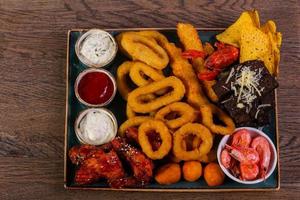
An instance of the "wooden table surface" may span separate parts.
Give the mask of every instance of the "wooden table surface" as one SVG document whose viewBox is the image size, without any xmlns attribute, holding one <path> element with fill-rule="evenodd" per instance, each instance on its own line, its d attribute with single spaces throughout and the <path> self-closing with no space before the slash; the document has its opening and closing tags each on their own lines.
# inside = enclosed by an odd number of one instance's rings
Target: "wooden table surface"
<svg viewBox="0 0 300 200">
<path fill-rule="evenodd" d="M 175 1 L 117 0 L 109 1 L 71 0 L 34 0 L 30 1 L 18 0 L 0 0 L 0 149 L 0 199 L 141 199 L 145 200 L 157 198 L 168 199 L 205 199 L 210 198 L 239 199 L 239 200 L 258 197 L 262 199 L 296 199 L 300 194 L 300 138 L 298 133 L 300 124 L 300 86 L 300 58 L 300 2 L 275 0 L 271 1 L 246 0 L 242 1 L 227 0 L 215 1 L 189 1 L 179 0 Z M 280 158 L 281 170 L 281 189 L 277 192 L 217 193 L 153 193 L 82 191 L 66 191 L 63 186 L 63 171 L 65 92 L 65 73 L 67 30 L 74 28 L 119 28 L 142 27 L 175 27 L 177 22 L 182 21 L 190 22 L 199 27 L 228 27 L 244 9 L 259 8 L 262 23 L 271 18 L 277 22 L 278 28 L 283 34 L 283 41 L 281 57 L 279 100 Z"/>
</svg>

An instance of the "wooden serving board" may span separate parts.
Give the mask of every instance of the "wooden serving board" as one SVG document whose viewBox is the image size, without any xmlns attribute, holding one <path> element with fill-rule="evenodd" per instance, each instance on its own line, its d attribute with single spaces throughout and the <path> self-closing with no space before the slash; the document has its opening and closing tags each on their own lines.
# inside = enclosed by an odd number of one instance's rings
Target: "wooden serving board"
<svg viewBox="0 0 300 200">
<path fill-rule="evenodd" d="M 271 138 L 277 149 L 278 155 L 278 161 L 277 166 L 274 172 L 266 181 L 252 185 L 246 185 L 235 182 L 227 177 L 223 185 L 215 187 L 209 187 L 204 180 L 202 176 L 199 181 L 193 182 L 181 181 L 175 184 L 169 185 L 160 185 L 154 182 L 142 188 L 133 188 L 117 189 L 109 188 L 104 179 L 96 183 L 84 186 L 76 185 L 74 181 L 75 166 L 71 162 L 68 157 L 68 150 L 75 145 L 80 144 L 76 137 L 74 130 L 74 123 L 76 118 L 81 111 L 88 108 L 77 100 L 74 91 L 74 83 L 79 73 L 88 67 L 81 63 L 77 57 L 75 51 L 75 44 L 78 38 L 88 30 L 78 29 L 73 29 L 68 32 L 67 51 L 66 78 L 66 102 L 65 125 L 65 142 L 64 165 L 64 178 L 65 188 L 70 189 L 108 190 L 127 191 L 135 191 L 188 192 L 212 192 L 235 191 L 262 191 L 279 190 L 280 186 L 279 153 L 279 145 L 277 97 L 277 91 L 274 92 L 275 108 L 274 108 L 268 124 L 263 127 L 255 127 L 260 128 Z M 126 120 L 126 102 L 121 97 L 119 93 L 117 93 L 115 99 L 106 107 L 114 113 L 117 119 L 119 125 Z M 215 42 L 215 35 L 221 32 L 223 29 L 212 28 L 214 29 L 197 29 L 203 42 Z M 151 29 L 161 31 L 172 43 L 179 44 L 175 28 L 161 28 L 159 29 Z M 106 69 L 110 71 L 114 75 L 116 75 L 116 71 L 119 65 L 124 61 L 128 59 L 119 52 L 118 53 L 115 59 Z M 148 30 L 150 29 L 114 29 L 106 30 L 114 36 L 121 32 L 126 31 Z M 167 75 L 170 71 L 168 66 L 165 72 Z"/>
</svg>

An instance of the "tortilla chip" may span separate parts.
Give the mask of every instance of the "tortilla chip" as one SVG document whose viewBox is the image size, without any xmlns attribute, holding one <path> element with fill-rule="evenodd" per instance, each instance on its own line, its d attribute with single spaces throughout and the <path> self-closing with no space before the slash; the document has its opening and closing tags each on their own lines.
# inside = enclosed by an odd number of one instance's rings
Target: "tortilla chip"
<svg viewBox="0 0 300 200">
<path fill-rule="evenodd" d="M 272 69 L 270 68 L 268 68 L 271 74 L 278 75 L 279 64 L 280 60 L 280 49 L 282 41 L 282 36 L 280 32 L 276 32 L 276 25 L 274 21 L 270 20 L 260 28 L 269 38 L 270 46 L 271 50 L 269 51 L 273 52 L 269 54 L 272 54 L 273 58 L 268 58 L 269 60 L 273 60 L 273 64 Z M 267 60 L 266 57 L 264 60 Z M 269 61 L 265 61 L 267 62 Z"/>
<path fill-rule="evenodd" d="M 259 29 L 255 27 L 249 27 L 246 29 L 241 30 L 240 47 L 240 63 L 250 60 L 260 59 L 265 55 L 269 53 L 270 45 L 268 36 L 263 32 Z"/>
<path fill-rule="evenodd" d="M 218 40 L 224 43 L 234 45 L 232 46 L 240 47 L 239 43 L 240 41 L 241 35 L 241 31 L 243 31 L 245 29 L 253 27 L 259 28 L 260 26 L 259 15 L 257 11 L 255 10 L 251 11 L 246 11 L 242 13 L 237 21 L 229 27 L 222 33 L 216 36 L 217 40 Z"/>
</svg>

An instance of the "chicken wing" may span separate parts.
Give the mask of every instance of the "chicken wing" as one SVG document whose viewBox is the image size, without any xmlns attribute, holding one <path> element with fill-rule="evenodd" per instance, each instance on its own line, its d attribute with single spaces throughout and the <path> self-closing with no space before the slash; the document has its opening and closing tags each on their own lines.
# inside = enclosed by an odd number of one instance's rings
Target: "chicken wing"
<svg viewBox="0 0 300 200">
<path fill-rule="evenodd" d="M 114 150 L 112 150 L 107 153 L 105 153 L 103 149 L 99 148 L 95 149 L 97 150 L 91 150 L 88 157 L 85 158 L 79 168 L 76 172 L 75 177 L 75 182 L 79 184 L 88 184 L 96 181 L 101 178 L 105 178 L 109 180 L 111 180 L 120 178 L 125 177 L 125 172 L 123 168 L 122 164 L 118 156 Z"/>
<path fill-rule="evenodd" d="M 113 149 L 129 163 L 132 169 L 134 178 L 143 185 L 149 183 L 153 175 L 153 163 L 151 159 L 150 159 L 144 154 L 139 150 L 126 142 L 126 139 L 124 138 L 117 137 L 111 142 L 112 146 Z"/>
<path fill-rule="evenodd" d="M 90 157 L 91 153 L 92 155 L 94 151 L 97 150 L 97 147 L 92 145 L 79 145 L 81 146 L 76 146 L 72 147 L 69 151 L 69 157 L 72 163 L 78 165 L 82 163 L 86 158 Z"/>
</svg>

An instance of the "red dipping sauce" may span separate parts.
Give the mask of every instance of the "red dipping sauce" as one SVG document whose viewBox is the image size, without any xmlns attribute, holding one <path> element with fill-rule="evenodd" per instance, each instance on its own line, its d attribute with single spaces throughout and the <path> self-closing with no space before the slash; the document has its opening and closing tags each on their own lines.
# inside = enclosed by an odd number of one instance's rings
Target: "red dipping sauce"
<svg viewBox="0 0 300 200">
<path fill-rule="evenodd" d="M 101 71 L 92 71 L 83 75 L 78 84 L 78 93 L 81 99 L 87 103 L 90 104 L 95 105 L 99 105 L 104 104 L 107 102 L 111 100 L 111 99 L 114 94 L 115 86 L 113 81 L 108 74 L 105 73 Z"/>
</svg>

